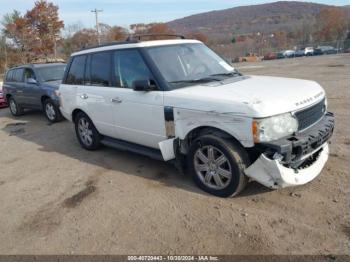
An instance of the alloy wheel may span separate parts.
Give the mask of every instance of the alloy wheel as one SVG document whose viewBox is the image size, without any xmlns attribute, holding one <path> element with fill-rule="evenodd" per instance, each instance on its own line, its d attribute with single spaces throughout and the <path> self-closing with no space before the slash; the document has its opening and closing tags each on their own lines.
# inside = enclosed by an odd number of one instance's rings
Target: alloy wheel
<svg viewBox="0 0 350 262">
<path fill-rule="evenodd" d="M 209 145 L 198 148 L 194 155 L 194 166 L 196 173 L 202 182 L 207 186 L 214 189 L 219 190 L 225 188 L 230 182 L 232 178 L 232 170 L 231 165 L 224 153 L 214 146 Z"/>
<path fill-rule="evenodd" d="M 51 121 L 55 120 L 56 115 L 54 107 L 51 103 L 47 103 L 45 107 L 46 114 L 47 116 Z"/>
<path fill-rule="evenodd" d="M 12 98 L 9 103 L 10 104 L 10 108 L 11 112 L 15 115 L 17 112 L 17 106 L 14 100 Z"/>
<path fill-rule="evenodd" d="M 90 126 L 90 125 L 89 121 L 85 118 L 80 118 L 78 124 L 78 132 L 82 142 L 87 146 L 91 146 L 93 142 L 93 132 Z"/>
</svg>

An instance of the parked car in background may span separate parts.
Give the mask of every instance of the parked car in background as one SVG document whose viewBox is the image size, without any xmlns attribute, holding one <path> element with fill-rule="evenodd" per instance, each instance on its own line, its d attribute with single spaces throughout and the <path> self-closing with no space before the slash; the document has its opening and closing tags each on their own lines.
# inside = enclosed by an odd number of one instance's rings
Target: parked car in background
<svg viewBox="0 0 350 262">
<path fill-rule="evenodd" d="M 3 94 L 2 88 L 3 84 L 3 81 L 0 81 L 0 108 L 6 107 L 7 105 L 7 103 Z"/>
<path fill-rule="evenodd" d="M 295 57 L 295 51 L 293 50 L 285 50 L 283 53 L 283 54 L 286 58 L 290 58 Z"/>
<path fill-rule="evenodd" d="M 278 52 L 276 56 L 277 59 L 284 59 L 285 57 L 283 52 Z"/>
<path fill-rule="evenodd" d="M 313 54 L 315 56 L 323 55 L 324 54 L 322 50 L 323 49 L 317 48 L 315 48 Z"/>
<path fill-rule="evenodd" d="M 277 59 L 277 54 L 272 52 L 265 54 L 263 60 L 272 60 Z"/>
<path fill-rule="evenodd" d="M 262 60 L 263 58 L 254 53 L 247 53 L 245 56 L 241 57 L 240 56 L 238 62 L 257 62 Z"/>
<path fill-rule="evenodd" d="M 302 48 L 302 49 L 297 50 L 295 53 L 295 57 L 301 57 L 305 55 L 305 49 Z"/>
<path fill-rule="evenodd" d="M 9 105 L 10 111 L 15 117 L 23 114 L 25 108 L 36 109 L 44 110 L 45 115 L 50 122 L 55 122 L 60 121 L 62 117 L 59 106 L 58 88 L 64 73 L 65 67 L 65 63 L 52 63 L 48 64 L 29 64 L 17 66 L 7 71 L 3 85 L 4 95 Z"/>
<path fill-rule="evenodd" d="M 335 54 L 337 53 L 337 49 L 332 46 L 318 46 L 317 49 L 319 49 L 322 53 L 323 54 Z"/>
<path fill-rule="evenodd" d="M 7 102 L 5 98 L 2 90 L 0 88 L 0 108 L 7 107 Z"/>
<path fill-rule="evenodd" d="M 202 43 L 196 40 L 181 39 L 150 41 L 129 41 L 85 49 L 73 54 L 68 65 L 59 91 L 61 98 L 61 111 L 66 118 L 74 123 L 77 138 L 82 147 L 88 150 L 96 150 L 102 145 L 143 154 L 164 161 L 172 161 L 179 166 L 187 167 L 197 185 L 208 193 L 223 197 L 234 196 L 243 190 L 249 178 L 271 188 L 280 188 L 305 184 L 319 175 L 328 158 L 328 141 L 332 135 L 334 126 L 334 115 L 328 112 L 325 92 L 321 86 L 313 81 L 263 76 L 244 76 Z"/>
<path fill-rule="evenodd" d="M 310 56 L 314 55 L 314 48 L 312 47 L 307 47 L 303 50 L 305 50 L 304 53 L 305 56 Z"/>
</svg>

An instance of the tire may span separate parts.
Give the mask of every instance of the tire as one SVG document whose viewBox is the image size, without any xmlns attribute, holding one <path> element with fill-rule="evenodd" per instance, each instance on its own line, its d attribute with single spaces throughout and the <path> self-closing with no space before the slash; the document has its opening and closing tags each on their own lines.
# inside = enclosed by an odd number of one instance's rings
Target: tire
<svg viewBox="0 0 350 262">
<path fill-rule="evenodd" d="M 246 151 L 239 145 L 230 139 L 231 140 L 212 135 L 205 135 L 196 139 L 191 146 L 189 153 L 188 162 L 189 170 L 197 186 L 206 192 L 219 197 L 232 197 L 238 195 L 243 190 L 247 183 L 247 178 L 244 173 L 245 168 L 249 166 L 249 158 Z M 205 156 L 208 162 L 202 157 Z M 209 153 L 211 150 L 212 154 Z"/>
<path fill-rule="evenodd" d="M 46 99 L 43 103 L 43 107 L 44 113 L 47 119 L 50 123 L 53 123 L 61 121 L 63 118 L 63 117 L 59 109 L 51 99 Z"/>
<path fill-rule="evenodd" d="M 101 147 L 101 136 L 98 132 L 90 118 L 84 113 L 80 111 L 75 118 L 75 127 L 76 135 L 81 146 L 86 149 L 89 150 L 96 150 Z"/>
<path fill-rule="evenodd" d="M 19 105 L 13 97 L 10 97 L 8 100 L 8 104 L 10 111 L 13 116 L 19 116 L 23 114 L 24 112 L 23 108 Z"/>
</svg>

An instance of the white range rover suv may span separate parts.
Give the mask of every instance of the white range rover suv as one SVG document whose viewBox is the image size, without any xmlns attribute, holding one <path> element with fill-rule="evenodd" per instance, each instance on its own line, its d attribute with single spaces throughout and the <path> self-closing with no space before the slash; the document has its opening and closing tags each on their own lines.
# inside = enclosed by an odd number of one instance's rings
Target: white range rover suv
<svg viewBox="0 0 350 262">
<path fill-rule="evenodd" d="M 249 179 L 254 180 L 272 189 L 305 184 L 319 175 L 328 158 L 328 141 L 332 135 L 334 127 L 334 117 L 332 113 L 327 112 L 327 103 L 324 89 L 314 81 L 262 76 L 244 76 L 202 43 L 196 40 L 180 39 L 145 41 L 130 40 L 82 50 L 73 54 L 67 66 L 63 82 L 60 86 L 61 111 L 66 118 L 74 122 L 77 137 L 82 147 L 92 151 L 103 145 L 146 155 L 156 159 L 171 161 L 189 171 L 197 185 L 206 192 L 223 197 L 233 196 L 241 192 Z"/>
</svg>

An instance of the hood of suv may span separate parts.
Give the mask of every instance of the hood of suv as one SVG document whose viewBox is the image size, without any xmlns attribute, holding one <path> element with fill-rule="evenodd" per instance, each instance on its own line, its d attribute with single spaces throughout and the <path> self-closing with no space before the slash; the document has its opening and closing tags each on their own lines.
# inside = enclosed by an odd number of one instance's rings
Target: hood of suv
<svg viewBox="0 0 350 262">
<path fill-rule="evenodd" d="M 250 117 L 266 117 L 283 113 L 299 110 L 315 103 L 321 100 L 325 97 L 325 93 L 322 87 L 317 83 L 313 81 L 278 77 L 256 76 L 250 76 L 231 83 L 220 83 L 214 82 L 209 84 L 199 85 L 173 90 L 165 93 L 165 105 L 189 109 L 222 113 L 230 113 L 242 115 L 246 115 Z"/>
</svg>

